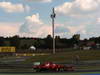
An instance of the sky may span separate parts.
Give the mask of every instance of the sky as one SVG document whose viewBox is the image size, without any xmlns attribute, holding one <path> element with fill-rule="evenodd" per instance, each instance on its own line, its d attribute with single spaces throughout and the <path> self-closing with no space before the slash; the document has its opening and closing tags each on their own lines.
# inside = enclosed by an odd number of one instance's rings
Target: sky
<svg viewBox="0 0 100 75">
<path fill-rule="evenodd" d="M 56 15 L 55 22 L 55 35 L 60 36 L 64 38 L 70 38 L 75 34 L 79 34 L 81 35 L 81 39 L 93 37 L 99 37 L 100 35 L 100 0 L 0 0 L 0 36 L 5 36 L 5 37 L 17 35 L 27 37 L 45 37 L 49 34 L 53 35 L 52 34 L 52 21 L 50 17 L 50 16 L 52 13 L 52 9 L 54 6 Z"/>
</svg>

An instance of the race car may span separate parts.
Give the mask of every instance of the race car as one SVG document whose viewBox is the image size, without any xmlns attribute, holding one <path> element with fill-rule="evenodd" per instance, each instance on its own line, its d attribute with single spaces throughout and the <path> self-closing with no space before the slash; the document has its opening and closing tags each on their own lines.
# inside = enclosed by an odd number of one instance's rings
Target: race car
<svg viewBox="0 0 100 75">
<path fill-rule="evenodd" d="M 37 65 L 34 65 L 33 67 L 33 71 L 37 72 L 46 71 L 54 71 L 58 72 L 63 71 L 74 71 L 75 69 L 76 68 L 72 65 L 67 65 L 57 64 L 50 62 L 45 62 L 45 63 Z"/>
</svg>

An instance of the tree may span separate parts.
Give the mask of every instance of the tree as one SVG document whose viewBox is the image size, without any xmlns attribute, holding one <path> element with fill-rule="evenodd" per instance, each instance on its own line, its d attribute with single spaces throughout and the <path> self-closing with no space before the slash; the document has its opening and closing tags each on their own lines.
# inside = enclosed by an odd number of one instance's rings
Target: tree
<svg viewBox="0 0 100 75">
<path fill-rule="evenodd" d="M 72 41 L 73 39 L 73 44 L 79 45 L 80 39 L 80 34 L 75 34 L 74 36 L 73 34 Z"/>
<path fill-rule="evenodd" d="M 16 35 L 10 38 L 10 40 L 11 46 L 15 46 L 18 50 L 20 43 L 20 37 L 17 35 Z"/>
<path fill-rule="evenodd" d="M 48 36 L 44 39 L 46 48 L 52 49 L 53 45 L 52 47 L 53 39 L 51 36 L 52 35 L 46 35 Z"/>
<path fill-rule="evenodd" d="M 0 37 L 0 46 L 4 46 L 5 45 L 4 41 L 6 40 L 2 37 Z"/>
</svg>

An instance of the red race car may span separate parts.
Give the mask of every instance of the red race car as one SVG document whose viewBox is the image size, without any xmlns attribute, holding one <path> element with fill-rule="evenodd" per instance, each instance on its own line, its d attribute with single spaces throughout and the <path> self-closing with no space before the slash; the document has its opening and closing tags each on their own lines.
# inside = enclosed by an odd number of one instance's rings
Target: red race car
<svg viewBox="0 0 100 75">
<path fill-rule="evenodd" d="M 35 65 L 34 64 L 33 69 L 35 72 L 48 71 L 59 71 L 57 72 L 62 71 L 74 71 L 75 69 L 76 68 L 72 65 L 65 65 L 59 64 L 55 64 L 51 62 L 47 62 L 43 64 Z"/>
</svg>

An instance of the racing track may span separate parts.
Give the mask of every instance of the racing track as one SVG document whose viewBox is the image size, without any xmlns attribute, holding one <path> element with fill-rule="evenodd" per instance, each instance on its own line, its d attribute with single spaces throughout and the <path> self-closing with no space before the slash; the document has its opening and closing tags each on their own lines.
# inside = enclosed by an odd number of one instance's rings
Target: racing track
<svg viewBox="0 0 100 75">
<path fill-rule="evenodd" d="M 34 73 L 32 69 L 32 65 L 34 64 L 22 64 L 20 63 L 26 59 L 28 58 L 23 57 L 21 58 L 17 58 L 19 59 L 14 58 L 13 60 L 9 62 L 9 61 L 5 59 L 6 61 L 7 62 L 0 63 L 0 73 Z M 95 61 L 91 62 L 92 61 L 88 62 L 88 61 L 81 64 L 78 65 L 86 66 L 90 65 L 89 66 L 95 65 L 99 65 L 100 67 L 100 61 L 93 62 Z M 99 70 L 76 70 L 72 73 L 81 72 L 100 72 L 100 68 Z M 71 73 L 73 72 L 69 72 L 65 71 L 67 72 L 62 72 L 65 73 Z M 41 72 L 44 73 L 48 73 L 48 72 Z M 54 73 L 59 73 L 57 72 L 56 72 Z M 49 74 L 50 73 L 52 72 L 49 72 Z M 77 64 L 76 66 L 78 66 Z M 12 61 L 13 61 L 13 62 L 12 63 Z M 60 71 L 60 73 L 61 73 L 61 72 Z"/>
</svg>

